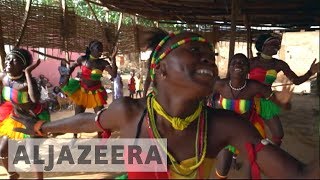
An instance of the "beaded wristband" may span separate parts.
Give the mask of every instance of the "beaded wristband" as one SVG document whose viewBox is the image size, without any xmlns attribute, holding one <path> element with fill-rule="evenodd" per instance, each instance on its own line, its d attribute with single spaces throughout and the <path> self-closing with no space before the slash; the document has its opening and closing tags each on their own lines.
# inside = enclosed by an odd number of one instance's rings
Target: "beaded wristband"
<svg viewBox="0 0 320 180">
<path fill-rule="evenodd" d="M 268 100 L 273 96 L 275 92 L 274 91 L 269 95 L 270 96 L 265 99 Z"/>
</svg>

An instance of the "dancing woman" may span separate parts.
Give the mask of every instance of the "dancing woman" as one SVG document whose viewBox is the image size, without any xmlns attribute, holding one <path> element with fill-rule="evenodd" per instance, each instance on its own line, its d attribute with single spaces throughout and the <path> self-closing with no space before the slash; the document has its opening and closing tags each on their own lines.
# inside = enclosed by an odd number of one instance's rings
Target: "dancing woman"
<svg viewBox="0 0 320 180">
<path fill-rule="evenodd" d="M 103 71 L 106 70 L 110 74 L 112 78 L 116 78 L 117 72 L 116 59 L 117 49 L 116 47 L 110 58 L 112 63 L 112 65 L 107 61 L 100 58 L 102 54 L 103 50 L 103 46 L 101 42 L 95 40 L 90 42 L 89 46 L 86 51 L 86 55 L 80 56 L 77 60 L 77 62 L 70 67 L 70 76 L 76 67 L 81 66 L 81 74 L 80 81 L 75 79 L 71 79 L 63 84 L 62 89 L 75 104 L 75 114 L 77 114 L 85 112 L 86 108 L 93 108 L 95 113 L 103 108 L 107 104 L 107 100 L 108 96 L 106 91 L 102 84 L 101 79 Z M 98 133 L 98 137 L 102 137 L 100 133 Z M 74 134 L 74 138 L 77 138 L 77 134 Z"/>
<path fill-rule="evenodd" d="M 8 139 L 19 140 L 30 137 L 28 134 L 13 131 L 14 128 L 21 128 L 25 126 L 14 119 L 18 119 L 23 116 L 24 117 L 34 118 L 36 121 L 43 122 L 50 122 L 50 115 L 46 106 L 40 103 L 40 94 L 36 80 L 32 77 L 31 73 L 40 63 L 40 59 L 34 64 L 32 64 L 32 57 L 28 50 L 22 49 L 14 49 L 5 57 L 5 73 L 0 73 L 0 88 L 3 100 L 7 102 L 6 105 L 0 106 L 0 111 L 8 113 L 8 115 L 0 122 L 0 134 L 1 138 L 0 151 L 2 162 L 6 170 L 8 171 Z M 20 175 L 15 172 L 9 172 L 9 179 L 17 179 Z M 36 172 L 36 177 L 42 179 L 43 177 L 43 172 Z M 12 110 L 6 108 L 9 102 L 14 106 Z"/>
<path fill-rule="evenodd" d="M 319 71 L 319 63 L 316 63 L 316 58 L 313 62 L 310 68 L 307 73 L 301 76 L 298 76 L 293 72 L 285 61 L 276 59 L 271 56 L 276 55 L 280 48 L 281 42 L 280 38 L 271 34 L 261 34 L 258 38 L 255 44 L 256 49 L 259 52 L 257 57 L 253 57 L 250 61 L 250 66 L 249 79 L 253 79 L 265 84 L 271 88 L 272 83 L 276 80 L 277 75 L 281 70 L 291 82 L 294 84 L 298 85 L 306 81 L 313 75 Z M 284 135 L 282 125 L 278 115 L 280 113 L 280 109 L 277 105 L 270 101 L 258 95 L 255 99 L 255 104 L 258 114 L 264 119 L 266 124 L 269 128 L 271 132 L 272 136 L 272 141 L 278 145 L 281 145 L 282 139 Z"/>
<path fill-rule="evenodd" d="M 239 53 L 234 55 L 231 59 L 230 66 L 229 65 L 230 78 L 220 79 L 216 80 L 214 88 L 214 92 L 220 94 L 219 103 L 223 109 L 225 109 L 233 111 L 240 115 L 245 119 L 249 120 L 256 128 L 259 132 L 262 137 L 266 139 L 266 134 L 263 121 L 256 113 L 254 103 L 254 98 L 257 94 L 261 94 L 261 96 L 274 102 L 285 109 L 291 108 L 289 102 L 292 94 L 290 89 L 286 87 L 280 92 L 272 92 L 270 88 L 256 81 L 247 79 L 248 74 L 249 70 L 249 61 L 247 57 L 243 54 Z M 238 152 L 234 146 L 228 145 L 219 155 L 216 171 L 217 176 L 226 178 L 231 165 L 233 163 L 235 170 L 237 167 L 236 160 Z M 249 173 L 246 177 L 250 177 Z"/>
</svg>

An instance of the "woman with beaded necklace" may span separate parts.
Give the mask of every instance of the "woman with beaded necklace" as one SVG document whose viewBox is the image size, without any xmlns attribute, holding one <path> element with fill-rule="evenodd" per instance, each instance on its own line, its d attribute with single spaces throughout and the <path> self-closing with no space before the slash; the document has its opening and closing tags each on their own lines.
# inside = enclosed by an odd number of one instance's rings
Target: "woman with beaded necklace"
<svg viewBox="0 0 320 180">
<path fill-rule="evenodd" d="M 0 137 L 1 135 L 0 153 L 4 167 L 8 172 L 8 139 L 16 140 L 20 140 L 31 136 L 12 130 L 15 128 L 20 128 L 25 127 L 21 123 L 15 120 L 23 116 L 24 117 L 35 118 L 36 121 L 41 120 L 41 122 L 50 122 L 50 115 L 48 110 L 45 105 L 40 103 L 40 93 L 37 84 L 36 80 L 32 77 L 31 73 L 40 63 L 40 59 L 34 64 L 32 64 L 32 57 L 28 50 L 22 49 L 14 49 L 5 57 L 5 72 L 0 74 L 0 90 L 2 95 L 2 99 L 12 104 L 13 106 L 13 110 L 7 112 L 8 116 L 0 122 Z M 17 179 L 19 176 L 19 174 L 15 172 L 9 172 L 9 179 Z M 36 172 L 36 177 L 42 180 L 43 176 L 43 172 Z M 0 111 L 6 111 L 1 105 L 0 107 Z"/>
<path fill-rule="evenodd" d="M 255 46 L 258 52 L 258 56 L 249 60 L 250 64 L 249 79 L 253 79 L 265 84 L 271 88 L 272 83 L 276 80 L 277 74 L 278 72 L 282 71 L 284 74 L 293 84 L 298 85 L 306 81 L 313 75 L 319 71 L 319 63 L 316 63 L 316 58 L 313 62 L 310 68 L 307 73 L 301 76 L 298 76 L 293 72 L 285 61 L 279 60 L 272 57 L 274 55 L 276 55 L 280 48 L 281 42 L 281 38 L 270 33 L 268 34 L 263 34 L 258 37 Z M 272 135 L 272 140 L 276 145 L 281 145 L 282 139 L 284 135 L 282 125 L 278 115 L 280 111 L 279 107 L 270 101 L 265 99 L 258 95 L 255 99 L 255 104 L 258 114 L 264 119 L 266 124 L 269 128 Z"/>
<path fill-rule="evenodd" d="M 220 150 L 229 144 L 233 145 L 242 152 L 244 156 L 249 158 L 252 166 L 252 178 L 260 178 L 259 167 L 268 177 L 280 177 L 284 178 L 297 177 L 318 177 L 319 168 L 317 164 L 306 166 L 301 163 L 279 148 L 272 145 L 262 138 L 253 126 L 238 115 L 230 111 L 213 109 L 203 105 L 202 100 L 212 92 L 213 80 L 217 75 L 217 69 L 213 59 L 214 53 L 211 46 L 204 38 L 197 34 L 189 32 L 183 32 L 168 35 L 164 37 L 156 34 L 156 38 L 164 38 L 158 44 L 153 53 L 150 73 L 152 78 L 155 90 L 153 94 L 149 94 L 147 98 L 139 99 L 133 99 L 128 97 L 115 100 L 108 108 L 101 111 L 96 115 L 92 113 L 85 113 L 48 123 L 36 122 L 29 118 L 19 120 L 29 127 L 35 130 L 23 129 L 15 129 L 23 132 L 33 134 L 45 134 L 49 132 L 75 133 L 101 131 L 110 135 L 110 132 L 118 130 L 121 138 L 159 138 L 167 138 L 168 153 L 169 161 L 168 172 L 142 172 L 128 172 L 128 178 L 189 178 L 209 178 L 214 159 Z M 269 164 L 277 160 L 278 164 Z"/>
<path fill-rule="evenodd" d="M 116 47 L 110 58 L 112 62 L 112 67 L 109 62 L 105 60 L 100 58 L 102 54 L 103 50 L 103 44 L 99 41 L 95 40 L 90 42 L 86 50 L 86 55 L 78 57 L 77 62 L 70 67 L 69 78 L 72 73 L 76 67 L 81 66 L 81 74 L 80 81 L 73 79 L 62 83 L 62 91 L 67 94 L 70 99 L 75 103 L 75 114 L 83 113 L 88 108 L 93 108 L 95 112 L 97 112 L 102 109 L 107 102 L 108 95 L 100 80 L 102 76 L 103 71 L 106 70 L 110 74 L 112 78 L 116 78 L 117 72 L 116 59 L 117 49 Z M 98 133 L 98 137 L 102 137 L 100 133 Z M 74 134 L 74 138 L 77 138 L 77 134 Z"/>
<path fill-rule="evenodd" d="M 253 100 L 256 95 L 259 94 L 263 97 L 270 100 L 286 109 L 288 109 L 290 106 L 289 102 L 293 91 L 286 87 L 280 92 L 272 92 L 271 89 L 263 84 L 256 81 L 247 79 L 247 77 L 249 70 L 249 59 L 243 54 L 239 53 L 234 55 L 231 59 L 229 69 L 230 74 L 230 78 L 220 79 L 215 82 L 214 92 L 220 94 L 219 105 L 224 109 L 230 110 L 235 112 L 240 115 L 245 119 L 249 120 L 256 128 L 259 132 L 262 137 L 266 139 L 266 134 L 264 128 L 264 124 L 261 118 L 256 114 L 254 105 Z M 238 152 L 232 145 L 228 145 L 219 155 L 216 171 L 216 175 L 221 178 L 226 178 L 231 165 L 232 163 L 234 166 L 237 170 L 236 164 L 236 160 Z M 249 172 L 246 169 L 245 172 Z M 250 174 L 247 175 L 250 177 Z"/>
</svg>

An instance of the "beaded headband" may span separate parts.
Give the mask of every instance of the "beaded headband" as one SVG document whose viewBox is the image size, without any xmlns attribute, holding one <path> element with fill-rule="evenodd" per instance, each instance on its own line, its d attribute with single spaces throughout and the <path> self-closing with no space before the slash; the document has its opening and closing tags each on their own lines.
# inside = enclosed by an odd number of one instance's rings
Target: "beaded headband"
<svg viewBox="0 0 320 180">
<path fill-rule="evenodd" d="M 6 60 L 7 59 L 9 55 L 15 55 L 19 57 L 22 61 L 25 66 L 26 66 L 27 62 L 24 56 L 21 52 L 14 50 L 13 50 L 6 56 Z"/>
<path fill-rule="evenodd" d="M 168 40 L 173 37 L 179 34 L 181 32 L 177 32 L 175 33 L 171 33 L 162 39 L 156 47 L 152 55 L 151 63 L 150 67 L 150 71 L 151 79 L 154 80 L 155 76 L 155 68 L 158 63 L 163 59 L 174 49 L 182 45 L 192 41 L 197 41 L 201 42 L 208 43 L 211 48 L 212 46 L 212 44 L 208 42 L 205 38 L 201 37 L 191 37 L 183 39 L 179 41 L 172 45 L 164 51 L 161 55 L 157 57 L 159 51 Z"/>
</svg>

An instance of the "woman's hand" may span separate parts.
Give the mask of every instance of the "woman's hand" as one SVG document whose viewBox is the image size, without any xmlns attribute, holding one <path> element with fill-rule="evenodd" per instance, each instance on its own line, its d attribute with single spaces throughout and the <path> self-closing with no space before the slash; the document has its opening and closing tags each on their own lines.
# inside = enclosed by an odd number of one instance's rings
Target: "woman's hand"
<svg viewBox="0 0 320 180">
<path fill-rule="evenodd" d="M 33 136 L 37 135 L 37 134 L 34 130 L 34 125 L 36 124 L 37 120 L 38 119 L 28 116 L 24 115 L 21 113 L 15 111 L 15 115 L 12 116 L 13 119 L 21 123 L 26 127 L 24 128 L 15 128 L 12 130 Z M 18 114 L 20 115 L 17 115 Z"/>
<path fill-rule="evenodd" d="M 26 66 L 25 73 L 30 73 L 37 67 L 38 67 L 41 62 L 40 58 L 39 60 L 38 58 L 37 62 L 32 64 L 27 67 Z"/>
<path fill-rule="evenodd" d="M 288 81 L 284 82 L 284 87 L 283 85 L 282 91 L 278 92 L 275 93 L 275 95 L 277 99 L 280 103 L 284 105 L 289 103 L 291 100 L 293 93 L 294 87 L 292 85 L 288 85 Z"/>
<path fill-rule="evenodd" d="M 319 72 L 319 61 L 317 64 L 316 61 L 318 59 L 315 59 L 312 64 L 309 71 L 310 71 L 313 76 L 314 74 Z"/>
</svg>

